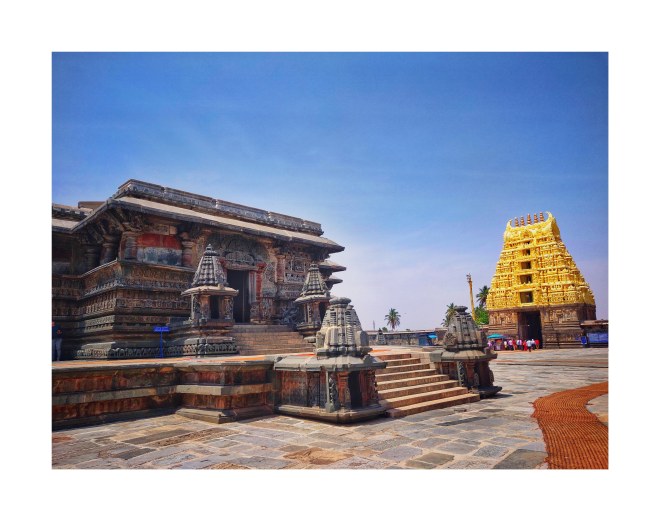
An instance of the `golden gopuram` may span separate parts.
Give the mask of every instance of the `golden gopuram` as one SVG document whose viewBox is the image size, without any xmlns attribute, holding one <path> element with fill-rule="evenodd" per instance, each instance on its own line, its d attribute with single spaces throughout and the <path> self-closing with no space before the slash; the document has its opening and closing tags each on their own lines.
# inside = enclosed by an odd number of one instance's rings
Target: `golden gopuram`
<svg viewBox="0 0 660 521">
<path fill-rule="evenodd" d="M 581 322 L 596 319 L 596 308 L 593 294 L 563 242 L 555 219 L 550 212 L 542 213 L 513 219 L 508 222 L 504 235 L 504 243 L 487 298 L 487 307 L 489 315 L 489 333 L 497 333 L 514 338 L 527 339 L 540 339 L 542 347 L 553 348 L 580 347 Z"/>
</svg>

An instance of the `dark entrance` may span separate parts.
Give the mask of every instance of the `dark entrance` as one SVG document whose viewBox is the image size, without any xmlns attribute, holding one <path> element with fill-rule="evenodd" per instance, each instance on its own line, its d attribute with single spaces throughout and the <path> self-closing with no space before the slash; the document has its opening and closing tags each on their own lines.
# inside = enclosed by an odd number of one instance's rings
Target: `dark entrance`
<svg viewBox="0 0 660 521">
<path fill-rule="evenodd" d="M 541 320 L 539 311 L 531 311 L 529 312 L 521 312 L 519 322 L 519 333 L 522 340 L 537 339 L 543 344 L 542 333 Z"/>
<path fill-rule="evenodd" d="M 236 323 L 250 323 L 249 283 L 249 271 L 245 270 L 227 270 L 227 283 L 229 287 L 239 291 L 238 295 L 233 298 L 233 316 Z"/>
<path fill-rule="evenodd" d="M 220 308 L 219 297 L 214 296 L 210 296 L 210 318 L 213 319 L 219 319 L 220 317 Z"/>
<path fill-rule="evenodd" d="M 359 408 L 363 406 L 361 389 L 360 384 L 360 377 L 361 375 L 359 371 L 349 373 L 348 383 L 351 400 L 351 408 Z"/>
</svg>

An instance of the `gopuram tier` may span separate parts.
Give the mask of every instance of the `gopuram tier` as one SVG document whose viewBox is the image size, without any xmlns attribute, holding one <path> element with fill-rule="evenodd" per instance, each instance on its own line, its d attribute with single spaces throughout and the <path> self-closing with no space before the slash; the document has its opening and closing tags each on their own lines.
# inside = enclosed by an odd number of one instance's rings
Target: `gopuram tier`
<svg viewBox="0 0 660 521">
<path fill-rule="evenodd" d="M 153 327 L 203 319 L 213 320 L 222 325 L 216 336 L 229 337 L 231 324 L 286 325 L 293 330 L 296 324 L 305 321 L 296 300 L 300 295 L 308 272 L 314 263 L 327 289 L 342 281 L 331 275 L 346 268 L 327 259 L 344 247 L 324 237 L 320 224 L 299 218 L 237 204 L 137 180 L 128 180 L 106 201 L 82 201 L 76 207 L 52 204 L 52 317 L 64 330 L 63 359 L 141 358 L 157 356 L 159 339 Z M 192 280 L 207 248 L 221 273 L 223 291 L 208 288 Z"/>
<path fill-rule="evenodd" d="M 549 211 L 546 216 L 542 213 L 531 216 L 516 218 L 507 223 L 502 251 L 491 284 L 486 303 L 489 316 L 489 332 L 522 339 L 539 339 L 542 347 L 553 348 L 580 347 L 581 322 L 596 319 L 596 308 L 593 294 L 563 242 L 554 216 Z"/>
</svg>

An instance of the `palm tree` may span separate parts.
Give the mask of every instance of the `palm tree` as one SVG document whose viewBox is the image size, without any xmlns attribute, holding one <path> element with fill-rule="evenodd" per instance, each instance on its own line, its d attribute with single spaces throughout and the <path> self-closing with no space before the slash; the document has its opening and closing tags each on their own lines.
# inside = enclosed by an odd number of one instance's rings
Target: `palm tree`
<svg viewBox="0 0 660 521">
<path fill-rule="evenodd" d="M 489 287 L 485 285 L 478 291 L 477 298 L 478 306 L 484 308 L 486 307 L 486 305 L 487 298 L 489 291 Z"/>
<path fill-rule="evenodd" d="M 444 323 L 443 324 L 445 327 L 448 326 L 451 319 L 457 312 L 456 306 L 453 302 L 448 305 L 447 306 Z"/>
<path fill-rule="evenodd" d="M 388 313 L 385 317 L 386 323 L 391 326 L 392 330 L 393 330 L 397 329 L 395 328 L 400 325 L 400 314 L 393 308 L 391 308 Z"/>
</svg>

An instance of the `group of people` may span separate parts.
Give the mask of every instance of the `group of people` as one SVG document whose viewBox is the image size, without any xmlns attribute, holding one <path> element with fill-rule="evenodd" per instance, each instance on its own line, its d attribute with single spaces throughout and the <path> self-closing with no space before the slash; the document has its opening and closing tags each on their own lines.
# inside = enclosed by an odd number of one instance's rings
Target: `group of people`
<svg viewBox="0 0 660 521">
<path fill-rule="evenodd" d="M 531 339 L 523 340 L 519 338 L 515 340 L 511 338 L 494 341 L 490 340 L 488 342 L 488 348 L 496 350 L 517 350 L 528 351 L 530 352 L 535 349 L 540 349 L 540 339 Z"/>
</svg>

